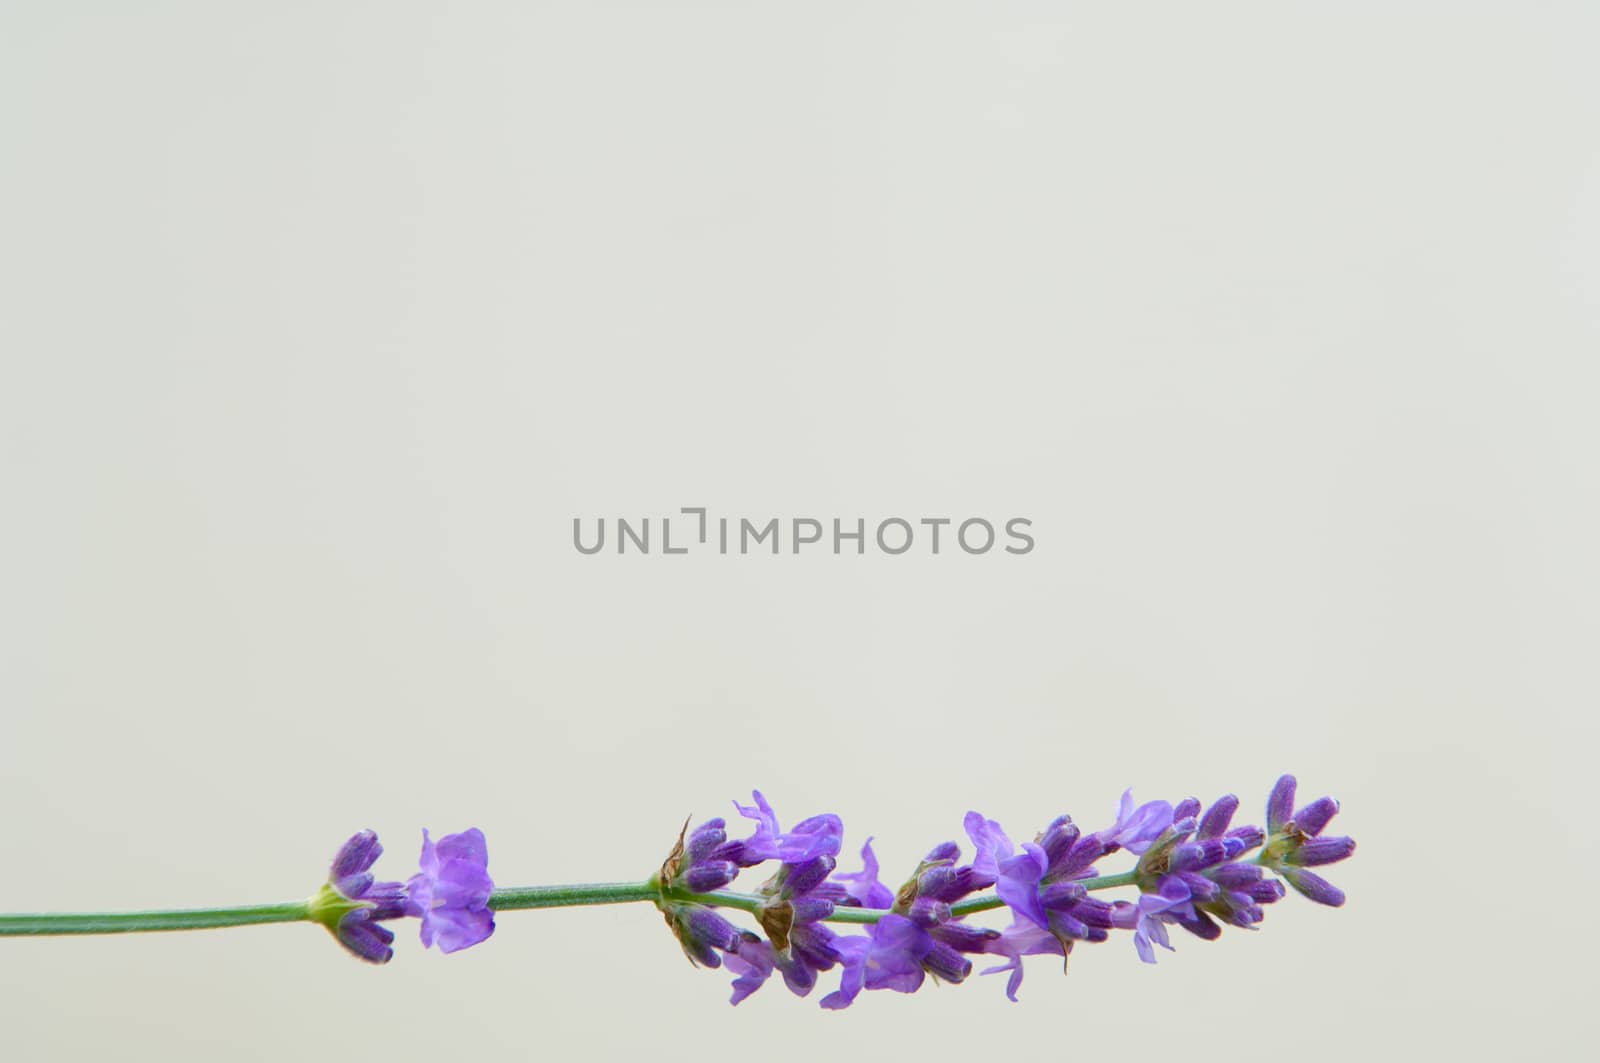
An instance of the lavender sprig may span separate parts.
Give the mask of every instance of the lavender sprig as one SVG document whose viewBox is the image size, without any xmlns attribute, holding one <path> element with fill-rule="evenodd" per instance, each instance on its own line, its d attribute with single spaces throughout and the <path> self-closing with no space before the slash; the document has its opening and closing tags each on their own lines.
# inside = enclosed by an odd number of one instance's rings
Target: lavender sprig
<svg viewBox="0 0 1600 1063">
<path fill-rule="evenodd" d="M 379 965 L 393 958 L 393 921 L 417 918 L 423 943 L 449 953 L 476 946 L 494 933 L 497 911 L 650 901 L 658 907 L 692 963 L 733 973 L 732 1003 L 738 1004 L 778 974 L 792 994 L 809 996 L 822 974 L 840 971 L 839 987 L 820 1000 L 827 1010 L 847 1008 L 867 989 L 912 993 L 930 981 L 964 982 L 982 955 L 1002 961 L 982 973 L 1007 973 L 1006 994 L 1016 1001 L 1025 957 L 1043 955 L 1066 961 L 1074 949 L 1127 932 L 1142 960 L 1154 962 L 1157 948 L 1172 949 L 1170 926 L 1213 941 L 1228 927 L 1255 929 L 1288 886 L 1323 905 L 1342 906 L 1345 894 L 1311 869 L 1339 862 L 1355 852 L 1353 839 L 1323 835 L 1340 806 L 1328 796 L 1295 808 L 1295 779 L 1280 777 L 1267 802 L 1266 827 L 1232 825 L 1240 801 L 1228 794 L 1204 809 L 1197 799 L 1137 803 L 1125 792 L 1110 825 L 1086 834 L 1067 816 L 1058 816 L 1030 840 L 1016 844 L 998 822 L 971 811 L 962 823 L 975 851 L 969 864 L 953 840 L 934 847 L 896 891 L 883 884 L 870 837 L 862 847 L 860 871 L 838 871 L 844 831 L 838 815 L 814 815 L 786 830 L 762 793 L 735 809 L 753 824 L 748 838 L 729 839 L 727 821 L 717 817 L 682 832 L 658 871 L 645 881 L 496 889 L 488 873 L 486 840 L 476 828 L 434 840 L 425 831 L 420 870 L 406 882 L 378 880 L 373 869 L 383 851 L 374 831 L 359 832 L 340 847 L 326 880 L 309 900 L 274 905 L 150 912 L 0 915 L 0 936 L 124 933 L 305 921 L 321 924 L 353 955 Z M 771 864 L 767 879 L 752 893 L 729 890 L 742 871 Z M 978 925 L 970 917 L 1003 907 L 1013 919 L 1005 929 Z M 1101 874 L 1099 863 L 1125 850 L 1137 858 L 1128 870 Z M 1091 892 L 1132 888 L 1134 899 L 1101 900 Z M 723 913 L 748 913 L 756 928 L 740 928 Z M 827 924 L 855 924 L 862 931 L 839 935 Z"/>
</svg>

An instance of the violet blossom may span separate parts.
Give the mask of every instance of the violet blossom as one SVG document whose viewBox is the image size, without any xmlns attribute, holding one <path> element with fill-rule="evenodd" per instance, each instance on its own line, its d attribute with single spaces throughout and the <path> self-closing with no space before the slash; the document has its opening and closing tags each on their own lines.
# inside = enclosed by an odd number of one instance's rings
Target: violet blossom
<svg viewBox="0 0 1600 1063">
<path fill-rule="evenodd" d="M 357 957 L 375 964 L 385 964 L 392 958 L 394 933 L 379 922 L 406 915 L 406 885 L 399 882 L 379 882 L 370 870 L 383 851 L 375 832 L 366 829 L 347 840 L 333 859 L 326 886 L 308 905 L 310 917 L 328 927 L 340 944 Z"/>
<path fill-rule="evenodd" d="M 494 886 L 487 869 L 486 839 L 480 830 L 473 828 L 461 833 L 447 835 L 435 843 L 424 828 L 419 872 L 409 880 L 407 914 L 421 917 L 421 941 L 426 948 L 437 945 L 442 953 L 456 952 L 486 940 L 495 930 L 495 916 L 488 904 Z"/>
</svg>

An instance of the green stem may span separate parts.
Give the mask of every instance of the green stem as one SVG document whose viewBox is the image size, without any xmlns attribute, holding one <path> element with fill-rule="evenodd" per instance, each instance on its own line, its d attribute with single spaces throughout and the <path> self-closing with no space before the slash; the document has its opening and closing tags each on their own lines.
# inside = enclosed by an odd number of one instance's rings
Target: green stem
<svg viewBox="0 0 1600 1063">
<path fill-rule="evenodd" d="M 654 901 L 660 897 L 659 886 L 651 880 L 640 882 L 597 883 L 496 889 L 490 896 L 488 906 L 494 910 L 512 910 Z"/>
<path fill-rule="evenodd" d="M 271 905 L 139 912 L 0 914 L 0 936 L 80 935 L 187 930 L 311 920 L 310 902 L 297 901 Z M 499 911 L 663 901 L 703 904 L 757 913 L 768 900 L 762 895 L 723 890 L 697 894 L 681 888 L 662 889 L 655 879 L 643 881 L 542 886 L 498 889 L 491 894 L 488 907 Z M 827 921 L 838 923 L 873 924 L 889 912 L 877 909 L 838 907 Z M 960 901 L 951 907 L 957 917 L 1002 907 L 1005 903 L 995 894 Z M 1133 871 L 1081 880 L 1087 890 L 1107 889 L 1136 884 Z"/>
<path fill-rule="evenodd" d="M 297 901 L 278 904 L 237 907 L 112 913 L 68 913 L 0 914 L 0 936 L 75 935 L 188 930 L 235 926 L 302 921 L 308 919 L 308 901 Z"/>
</svg>

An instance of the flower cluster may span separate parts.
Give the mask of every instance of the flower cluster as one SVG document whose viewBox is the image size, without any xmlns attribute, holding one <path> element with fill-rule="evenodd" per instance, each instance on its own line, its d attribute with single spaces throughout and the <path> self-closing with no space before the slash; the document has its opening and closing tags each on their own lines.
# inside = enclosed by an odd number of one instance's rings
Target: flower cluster
<svg viewBox="0 0 1600 1063">
<path fill-rule="evenodd" d="M 1065 961 L 1075 944 L 1105 942 L 1117 931 L 1128 931 L 1140 958 L 1154 963 L 1156 947 L 1172 950 L 1167 927 L 1177 926 L 1204 940 L 1216 939 L 1225 925 L 1253 929 L 1285 891 L 1275 872 L 1305 896 L 1324 904 L 1343 904 L 1343 893 L 1306 868 L 1340 861 L 1355 851 L 1352 839 L 1321 836 L 1338 805 L 1326 797 L 1293 812 L 1295 779 L 1284 775 L 1268 800 L 1267 828 L 1232 825 L 1240 801 L 1228 794 L 1204 809 L 1197 799 L 1138 803 L 1126 792 L 1109 827 L 1086 834 L 1065 815 L 1019 846 L 996 821 L 970 811 L 963 823 L 975 855 L 962 865 L 960 845 L 949 841 L 932 849 L 898 891 L 884 885 L 870 837 L 862 847 L 860 871 L 835 871 L 844 831 L 837 815 L 812 816 L 785 832 L 766 797 L 756 791 L 753 806 L 734 806 L 756 825 L 749 839 L 729 841 L 724 820 L 711 819 L 680 840 L 659 875 L 660 906 L 691 960 L 708 967 L 726 966 L 734 975 L 732 1004 L 746 999 L 778 972 L 791 993 L 806 997 L 822 973 L 840 967 L 840 987 L 820 1000 L 824 1009 L 845 1009 L 866 989 L 913 993 L 929 979 L 959 984 L 973 971 L 972 955 L 1002 960 L 982 973 L 1010 973 L 1005 992 L 1015 1001 L 1026 955 L 1053 955 Z M 723 892 L 741 870 L 771 861 L 778 867 L 754 895 Z M 1132 870 L 1101 876 L 1096 863 L 1125 849 L 1138 858 Z M 1013 922 L 1003 930 L 974 925 L 967 916 L 1004 906 Z M 743 908 L 754 916 L 764 934 L 736 928 L 715 907 Z M 1136 886 L 1138 900 L 1101 900 L 1090 891 Z M 865 925 L 860 933 L 838 934 L 825 925 L 827 920 Z"/>
<path fill-rule="evenodd" d="M 487 849 L 483 834 L 475 828 L 462 833 L 447 835 L 435 843 L 424 829 L 419 872 L 406 883 L 377 881 L 371 869 L 384 851 L 374 831 L 366 830 L 351 837 L 335 855 L 327 881 L 306 906 L 310 919 L 326 926 L 342 946 L 359 958 L 375 964 L 387 963 L 393 956 L 394 932 L 381 923 L 405 917 L 420 918 L 422 944 L 449 954 L 487 939 L 494 930 L 493 912 L 487 906 L 494 886 L 487 871 Z"/>
<path fill-rule="evenodd" d="M 487 869 L 486 839 L 476 828 L 436 840 L 424 830 L 420 870 L 406 882 L 379 882 L 371 870 L 383 850 L 371 830 L 356 834 L 336 854 L 327 882 L 305 910 L 352 953 L 375 964 L 389 961 L 395 934 L 383 923 L 408 916 L 420 919 L 422 944 L 449 954 L 482 942 L 494 932 L 496 909 L 654 901 L 691 963 L 733 974 L 731 1003 L 738 1004 L 778 976 L 793 995 L 808 997 L 826 972 L 839 971 L 838 987 L 820 998 L 823 1009 L 846 1009 L 866 990 L 916 991 L 929 981 L 963 983 L 985 956 L 984 974 L 1007 973 L 1006 995 L 1016 1001 L 1027 956 L 1053 956 L 1065 963 L 1075 947 L 1128 933 L 1140 959 L 1153 964 L 1158 949 L 1174 950 L 1168 928 L 1178 927 L 1203 940 L 1216 940 L 1227 927 L 1256 928 L 1289 886 L 1321 905 L 1342 906 L 1345 894 L 1312 870 L 1349 858 L 1354 840 L 1324 833 L 1340 806 L 1329 796 L 1295 807 L 1295 778 L 1285 775 L 1275 785 L 1267 802 L 1266 827 L 1234 824 L 1241 802 L 1227 794 L 1204 808 L 1199 800 L 1137 802 L 1125 792 L 1109 825 L 1086 833 L 1067 815 L 1058 816 L 1029 840 L 1017 842 L 998 822 L 972 810 L 963 821 L 972 859 L 955 840 L 934 846 L 896 889 L 884 883 L 870 836 L 861 847 L 859 870 L 838 870 L 845 829 L 837 814 L 814 815 L 786 829 L 761 791 L 735 809 L 752 826 L 747 837 L 730 840 L 727 820 L 715 817 L 690 830 L 688 820 L 657 873 L 645 882 L 496 891 Z M 766 878 L 751 893 L 730 890 L 742 872 L 766 865 Z M 977 925 L 970 917 L 1002 908 L 1012 917 L 1005 929 Z M 1101 863 L 1125 850 L 1136 859 L 1127 871 L 1102 872 Z M 726 914 L 741 911 L 752 917 L 759 931 L 736 926 Z M 1132 899 L 1101 899 L 1095 892 L 1133 889 Z"/>
</svg>

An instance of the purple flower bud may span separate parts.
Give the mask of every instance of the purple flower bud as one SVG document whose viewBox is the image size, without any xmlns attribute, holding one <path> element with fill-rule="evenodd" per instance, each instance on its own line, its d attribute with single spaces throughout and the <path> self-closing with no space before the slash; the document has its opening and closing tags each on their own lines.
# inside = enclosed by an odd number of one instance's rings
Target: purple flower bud
<svg viewBox="0 0 1600 1063">
<path fill-rule="evenodd" d="M 1222 889 L 1217 883 L 1201 874 L 1192 872 L 1184 872 L 1177 875 L 1188 890 L 1191 897 L 1195 902 L 1204 902 L 1212 900 L 1221 895 Z"/>
<path fill-rule="evenodd" d="M 337 940 L 348 950 L 359 958 L 375 964 L 386 964 L 393 956 L 392 944 L 395 938 L 394 933 L 380 924 L 372 921 L 372 911 L 363 909 L 351 912 L 342 919 L 336 932 Z"/>
<path fill-rule="evenodd" d="M 1210 873 L 1216 883 L 1226 889 L 1242 889 L 1260 881 L 1264 871 L 1257 865 L 1230 863 L 1214 869 Z"/>
<path fill-rule="evenodd" d="M 331 863 L 328 881 L 334 881 L 349 876 L 366 872 L 376 861 L 383 851 L 375 832 L 369 829 L 355 834 L 343 844 Z"/>
<path fill-rule="evenodd" d="M 1290 820 L 1293 808 L 1296 786 L 1295 776 L 1286 774 L 1278 779 L 1269 796 L 1267 806 L 1267 832 L 1274 834 L 1281 833 Z"/>
<path fill-rule="evenodd" d="M 926 928 L 948 921 L 952 913 L 948 903 L 925 897 L 919 897 L 909 906 L 905 916 L 919 927 Z"/>
<path fill-rule="evenodd" d="M 1229 853 L 1226 839 L 1210 839 L 1205 841 L 1184 843 L 1177 846 L 1173 849 L 1169 859 L 1169 868 L 1172 872 L 1195 871 L 1215 866 L 1236 855 L 1240 850 L 1236 843 L 1234 853 Z"/>
<path fill-rule="evenodd" d="M 691 892 L 704 893 L 719 889 L 729 884 L 738 876 L 738 866 L 730 861 L 713 861 L 692 866 L 682 875 L 682 882 Z"/>
<path fill-rule="evenodd" d="M 1243 891 L 1254 901 L 1261 904 L 1273 903 L 1285 896 L 1286 891 L 1283 883 L 1275 879 L 1266 879 L 1249 884 Z"/>
<path fill-rule="evenodd" d="M 1001 936 L 999 931 L 990 928 L 974 926 L 958 921 L 949 921 L 928 929 L 929 933 L 937 941 L 943 942 L 959 952 L 970 953 L 978 953 L 990 951 L 990 944 Z"/>
<path fill-rule="evenodd" d="M 1113 904 L 1093 898 L 1089 898 L 1074 905 L 1070 911 L 1073 916 L 1089 926 L 1109 929 L 1117 926 Z"/>
<path fill-rule="evenodd" d="M 941 980 L 951 983 L 961 983 L 970 973 L 972 964 L 953 947 L 940 941 L 935 940 L 923 958 L 922 963 L 924 970 Z"/>
<path fill-rule="evenodd" d="M 1247 894 L 1233 893 L 1227 896 L 1219 906 L 1221 917 L 1233 925 L 1243 928 L 1253 927 L 1263 920 L 1264 914 L 1260 907 L 1255 904 Z"/>
<path fill-rule="evenodd" d="M 831 901 L 813 896 L 802 896 L 790 902 L 793 909 L 795 923 L 813 923 L 827 918 L 835 912 L 835 906 Z"/>
<path fill-rule="evenodd" d="M 1092 928 L 1072 914 L 1072 908 L 1049 912 L 1049 930 L 1063 938 L 1078 940 L 1091 940 L 1096 933 L 1105 933 L 1101 928 Z"/>
<path fill-rule="evenodd" d="M 366 830 L 351 837 L 340 849 L 331 863 L 327 885 L 310 901 L 309 914 L 312 919 L 323 924 L 348 951 L 365 961 L 381 964 L 391 960 L 394 934 L 379 922 L 406 915 L 406 886 L 400 882 L 377 882 L 370 869 L 384 851 L 374 831 Z"/>
<path fill-rule="evenodd" d="M 796 865 L 788 865 L 782 888 L 783 896 L 792 897 L 807 894 L 824 882 L 835 867 L 837 861 L 831 856 L 821 856 Z"/>
<path fill-rule="evenodd" d="M 926 868 L 917 877 L 917 893 L 919 897 L 928 896 L 941 896 L 955 881 L 956 876 L 954 868 L 944 865 Z"/>
<path fill-rule="evenodd" d="M 1174 808 L 1173 815 L 1175 820 L 1179 820 L 1196 817 L 1200 814 L 1201 804 L 1198 799 L 1191 797 L 1179 802 Z"/>
<path fill-rule="evenodd" d="M 1242 842 L 1244 852 L 1260 846 L 1266 841 L 1266 833 L 1258 826 L 1250 825 L 1227 830 L 1225 837 L 1235 839 Z"/>
<path fill-rule="evenodd" d="M 1208 839 L 1222 836 L 1227 830 L 1239 806 L 1239 800 L 1235 795 L 1229 794 L 1218 799 L 1206 812 L 1197 829 L 1197 838 Z"/>
<path fill-rule="evenodd" d="M 736 949 L 743 937 L 736 928 L 711 908 L 698 904 L 677 904 L 671 906 L 668 914 L 669 922 L 691 962 L 714 969 L 722 965 L 720 952 Z"/>
<path fill-rule="evenodd" d="M 799 920 L 791 933 L 789 961 L 779 960 L 784 967 L 786 983 L 792 991 L 803 996 L 815 982 L 815 973 L 829 971 L 839 961 L 839 953 L 834 946 L 837 936 L 824 923 Z M 791 967 L 796 973 L 802 967 L 811 973 L 808 980 L 791 971 Z"/>
<path fill-rule="evenodd" d="M 714 818 L 696 828 L 687 840 L 683 857 L 690 865 L 706 861 L 714 851 L 725 844 L 727 840 L 724 819 Z"/>
<path fill-rule="evenodd" d="M 1069 881 L 1053 883 L 1040 890 L 1040 901 L 1045 909 L 1063 909 L 1085 898 L 1088 894 L 1081 884 Z"/>
<path fill-rule="evenodd" d="M 1293 817 L 1294 826 L 1303 834 L 1309 837 L 1314 837 L 1320 834 L 1340 808 L 1338 802 L 1331 797 L 1322 797 L 1296 812 Z"/>
<path fill-rule="evenodd" d="M 958 844 L 952 841 L 948 841 L 940 844 L 930 851 L 924 859 L 924 863 L 930 864 L 947 863 L 953 863 L 960 858 L 960 849 Z"/>
<path fill-rule="evenodd" d="M 1076 842 L 1058 859 L 1053 861 L 1047 869 L 1045 878 L 1050 881 L 1080 877 L 1091 873 L 1093 863 L 1109 851 L 1104 841 L 1095 835 L 1087 835 Z"/>
<path fill-rule="evenodd" d="M 970 864 L 955 869 L 954 874 L 949 882 L 938 894 L 939 898 L 953 903 L 979 890 L 986 888 L 993 883 L 981 877 Z"/>
<path fill-rule="evenodd" d="M 1290 885 L 1307 898 L 1315 902 L 1334 907 L 1342 906 L 1345 902 L 1345 893 L 1312 872 L 1298 867 L 1283 867 L 1281 872 Z"/>
<path fill-rule="evenodd" d="M 1174 921 L 1186 931 L 1204 940 L 1215 940 L 1221 936 L 1221 927 L 1205 913 L 1191 909 L 1187 912 L 1178 912 L 1173 914 Z"/>
<path fill-rule="evenodd" d="M 1328 838 L 1313 838 L 1305 842 L 1291 853 L 1289 859 L 1294 864 L 1306 867 L 1319 866 L 1341 861 L 1352 855 L 1356 847 L 1354 839 L 1349 837 L 1330 837 Z"/>
<path fill-rule="evenodd" d="M 1079 829 L 1068 816 L 1061 816 L 1051 823 L 1038 840 L 1039 846 L 1045 853 L 1051 867 L 1055 866 L 1057 862 L 1064 859 L 1071 848 L 1078 840 L 1080 836 Z"/>
</svg>

